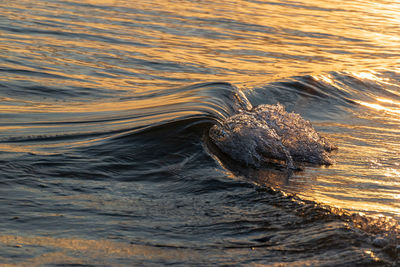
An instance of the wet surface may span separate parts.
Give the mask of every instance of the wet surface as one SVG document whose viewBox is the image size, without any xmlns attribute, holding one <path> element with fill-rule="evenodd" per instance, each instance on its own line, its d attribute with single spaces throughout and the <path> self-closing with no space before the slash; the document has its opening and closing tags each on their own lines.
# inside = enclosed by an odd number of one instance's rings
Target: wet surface
<svg viewBox="0 0 400 267">
<path fill-rule="evenodd" d="M 398 18 L 399 5 L 390 1 L 375 3 L 364 1 L 311 1 L 304 2 L 282 1 L 157 1 L 43 1 L 0 2 L 0 215 L 0 263 L 15 265 L 92 265 L 96 266 L 133 265 L 254 265 L 258 264 L 332 266 L 355 265 L 389 265 L 398 263 L 400 168 L 400 89 Z M 336 163 L 329 166 L 317 166 L 305 163 L 289 174 L 278 166 L 243 166 L 215 150 L 208 135 L 210 128 L 241 112 L 245 107 L 278 104 L 311 122 L 316 131 L 339 147 L 328 156 Z"/>
</svg>

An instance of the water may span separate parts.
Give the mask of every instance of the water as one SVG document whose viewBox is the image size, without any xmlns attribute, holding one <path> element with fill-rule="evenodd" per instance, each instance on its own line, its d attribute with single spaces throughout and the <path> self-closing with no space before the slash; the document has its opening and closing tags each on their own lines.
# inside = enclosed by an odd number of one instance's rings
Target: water
<svg viewBox="0 0 400 267">
<path fill-rule="evenodd" d="M 288 169 L 298 169 L 294 162 L 306 162 L 321 165 L 330 165 L 334 163 L 329 157 L 328 152 L 338 149 L 335 145 L 330 143 L 326 138 L 320 136 L 312 126 L 310 122 L 305 120 L 298 114 L 286 112 L 283 106 L 279 104 L 273 105 L 261 105 L 245 110 L 239 110 L 238 114 L 232 116 L 225 120 L 220 124 L 215 124 L 209 131 L 209 136 L 216 148 L 230 158 L 239 162 L 239 164 L 247 166 L 252 165 L 259 168 L 265 163 L 280 164 L 284 163 Z"/>
<path fill-rule="evenodd" d="M 298 266 L 395 265 L 399 264 L 400 176 L 400 90 L 399 3 L 391 1 L 174 1 L 0 1 L 0 181 L 0 263 L 21 266 L 93 265 L 97 266 L 134 265 L 294 265 Z M 328 155 L 335 163 L 329 167 L 303 163 L 300 170 L 289 171 L 280 165 L 240 165 L 228 154 L 217 152 L 209 135 L 209 129 L 240 113 L 245 107 L 277 103 L 309 120 L 321 136 L 339 147 Z"/>
</svg>

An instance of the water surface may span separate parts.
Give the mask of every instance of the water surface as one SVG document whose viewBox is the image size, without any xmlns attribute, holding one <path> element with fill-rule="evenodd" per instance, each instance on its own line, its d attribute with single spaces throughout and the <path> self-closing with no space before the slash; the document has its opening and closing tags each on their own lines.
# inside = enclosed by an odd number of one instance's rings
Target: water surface
<svg viewBox="0 0 400 267">
<path fill-rule="evenodd" d="M 0 263 L 15 265 L 164 265 L 304 265 L 325 266 L 398 264 L 398 222 L 400 218 L 400 89 L 399 4 L 392 1 L 217 1 L 21 1 L 0 1 L 0 221 Z M 295 112 L 311 122 L 320 133 L 340 148 L 330 156 L 336 163 L 330 166 L 303 165 L 302 170 L 289 173 L 280 168 L 243 166 L 214 150 L 208 134 L 211 127 L 238 113 L 247 105 L 275 104 L 279 102 L 290 112 Z"/>
</svg>

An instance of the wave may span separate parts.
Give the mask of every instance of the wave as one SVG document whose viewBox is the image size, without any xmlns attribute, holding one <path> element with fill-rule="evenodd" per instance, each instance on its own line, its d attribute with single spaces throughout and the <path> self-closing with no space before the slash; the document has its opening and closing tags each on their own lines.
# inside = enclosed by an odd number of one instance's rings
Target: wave
<svg viewBox="0 0 400 267">
<path fill-rule="evenodd" d="M 88 140 L 108 139 L 124 135 L 130 135 L 167 124 L 173 122 L 192 120 L 207 121 L 217 121 L 230 116 L 247 103 L 243 102 L 244 98 L 238 97 L 241 93 L 236 87 L 228 83 L 204 83 L 180 88 L 164 90 L 156 90 L 128 97 L 113 99 L 107 102 L 91 103 L 73 103 L 64 107 L 63 104 L 45 107 L 31 103 L 27 103 L 22 111 L 15 112 L 15 109 L 3 114 L 4 119 L 1 126 L 2 130 L 1 143 L 29 142 L 34 143 L 40 142 L 42 146 L 48 141 L 63 141 L 63 145 L 70 140 Z M 17 99 L 7 99 L 11 104 L 18 101 Z M 10 109 L 10 104 L 3 107 Z M 15 131 L 16 128 L 23 131 Z M 83 145 L 84 141 L 79 143 Z"/>
<path fill-rule="evenodd" d="M 378 256 L 377 264 L 395 262 L 398 257 L 399 232 L 397 222 L 386 217 L 375 218 L 367 215 L 358 215 L 356 210 L 344 205 L 340 209 L 322 199 L 329 194 L 321 190 L 313 200 L 310 196 L 319 185 L 317 180 L 328 176 L 323 187 L 337 191 L 344 190 L 343 181 L 336 182 L 353 171 L 344 169 L 342 161 L 350 162 L 345 154 L 331 155 L 338 163 L 328 167 L 308 166 L 302 171 L 287 174 L 286 169 L 274 164 L 239 165 L 232 158 L 254 157 L 249 162 L 259 155 L 272 152 L 268 150 L 260 151 L 257 145 L 266 145 L 257 139 L 262 133 L 269 139 L 274 122 L 300 123 L 289 136 L 285 148 L 295 161 L 299 141 L 289 148 L 297 130 L 315 136 L 316 142 L 306 139 L 305 144 L 316 147 L 315 162 L 328 161 L 324 152 L 332 147 L 314 131 L 306 120 L 311 120 L 315 129 L 326 135 L 347 152 L 346 144 L 334 133 L 351 130 L 338 123 L 342 120 L 349 122 L 352 109 L 362 111 L 361 100 L 367 102 L 387 93 L 381 83 L 368 91 L 367 81 L 352 76 L 356 86 L 364 86 L 364 94 L 357 89 L 346 89 L 337 85 L 339 78 L 351 82 L 338 74 L 338 79 L 329 81 L 330 74 L 322 77 L 293 77 L 288 81 L 269 84 L 263 87 L 245 91 L 227 83 L 205 83 L 166 90 L 157 90 L 123 98 L 106 108 L 92 113 L 84 109 L 67 112 L 31 114 L 9 114 L 10 118 L 2 127 L 20 127 L 25 130 L 4 136 L 1 144 L 8 148 L 25 147 L 24 156 L 2 158 L 7 174 L 4 184 L 22 183 L 39 190 L 47 186 L 56 191 L 61 187 L 67 192 L 98 191 L 107 188 L 109 194 L 116 192 L 119 207 L 111 203 L 107 212 L 113 216 L 132 216 L 131 203 L 124 203 L 135 187 L 140 199 L 135 205 L 151 215 L 149 220 L 154 220 L 154 214 L 166 215 L 165 203 L 154 203 L 155 196 L 167 195 L 173 198 L 169 215 L 187 216 L 185 221 L 193 220 L 190 212 L 183 212 L 175 206 L 175 201 L 184 208 L 201 203 L 200 216 L 205 222 L 200 226 L 193 227 L 192 231 L 205 231 L 212 237 L 218 231 L 226 233 L 227 239 L 222 244 L 224 248 L 250 248 L 269 247 L 281 258 L 281 251 L 299 251 L 311 259 L 315 253 L 338 253 L 328 264 L 375 264 L 375 260 L 364 253 L 365 248 Z M 221 138 L 219 150 L 215 149 L 218 131 L 223 129 L 232 135 L 235 128 L 225 129 L 228 121 L 234 124 L 239 132 L 244 131 L 248 139 L 235 136 L 247 153 L 237 153 L 235 143 L 221 153 L 226 146 Z M 176 231 L 174 239 L 178 245 L 190 246 L 181 231 Z M 288 157 L 277 141 L 278 157 L 285 161 Z M 354 258 L 346 258 L 353 247 L 342 241 L 354 242 L 355 249 Z M 243 205 L 244 214 L 225 211 L 234 205 L 235 210 Z M 208 239 L 200 241 L 210 247 L 222 245 Z M 224 221 L 216 223 L 212 218 L 224 214 Z M 297 115 L 284 111 L 283 107 L 301 114 L 304 120 Z M 257 144 L 253 152 L 249 147 L 249 141 Z M 51 155 L 36 155 L 43 151 L 55 152 Z M 253 125 L 260 126 L 258 135 L 254 133 Z M 200 233 L 203 239 L 209 238 L 208 234 Z M 150 231 L 145 224 L 140 230 Z M 352 162 L 360 163 L 358 155 Z M 341 167 L 332 176 L 336 166 Z M 22 177 L 18 182 L 14 177 Z M 297 259 L 298 253 L 291 256 Z M 196 204 L 190 202 L 193 197 Z"/>
<path fill-rule="evenodd" d="M 247 111 L 244 111 L 225 120 L 222 125 L 215 125 L 210 130 L 210 136 L 214 143 L 224 152 L 229 155 L 234 159 L 247 165 L 251 164 L 258 165 L 262 162 L 270 160 L 282 160 L 286 161 L 287 167 L 294 169 L 294 162 L 292 161 L 331 165 L 333 162 L 326 153 L 338 148 L 319 135 L 312 126 L 310 122 L 303 119 L 300 115 L 293 113 L 287 113 L 282 105 L 278 104 L 276 105 L 261 105 Z"/>
</svg>

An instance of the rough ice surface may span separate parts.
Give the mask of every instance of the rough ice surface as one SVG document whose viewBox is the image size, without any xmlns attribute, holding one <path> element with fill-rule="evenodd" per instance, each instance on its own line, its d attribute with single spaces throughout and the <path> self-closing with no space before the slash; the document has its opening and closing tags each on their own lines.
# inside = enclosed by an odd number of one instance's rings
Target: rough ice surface
<svg viewBox="0 0 400 267">
<path fill-rule="evenodd" d="M 233 159 L 247 165 L 251 165 L 258 166 L 264 162 L 282 161 L 286 162 L 287 167 L 293 168 L 293 162 L 306 162 L 315 164 L 328 165 L 333 163 L 328 154 L 332 150 L 337 148 L 327 140 L 319 135 L 313 127 L 310 122 L 302 118 L 299 114 L 286 112 L 283 106 L 279 103 L 275 105 L 261 105 L 249 110 L 242 110 L 240 113 L 228 118 L 219 125 L 214 125 L 210 130 L 209 134 L 211 139 L 218 148 Z"/>
</svg>

